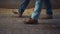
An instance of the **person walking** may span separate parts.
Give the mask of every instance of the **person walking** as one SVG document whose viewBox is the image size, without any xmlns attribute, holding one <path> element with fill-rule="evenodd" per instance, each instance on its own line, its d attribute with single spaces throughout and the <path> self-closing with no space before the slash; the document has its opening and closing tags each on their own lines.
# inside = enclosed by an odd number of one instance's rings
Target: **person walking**
<svg viewBox="0 0 60 34">
<path fill-rule="evenodd" d="M 41 10 L 43 6 L 44 3 L 46 7 L 47 12 L 46 10 L 47 16 L 44 18 L 49 19 L 53 18 L 53 15 L 51 2 L 50 0 L 36 0 L 34 11 L 32 14 L 31 18 L 28 18 L 24 20 L 24 23 L 27 24 L 37 24 L 38 23 L 38 19 L 41 12 Z"/>
</svg>

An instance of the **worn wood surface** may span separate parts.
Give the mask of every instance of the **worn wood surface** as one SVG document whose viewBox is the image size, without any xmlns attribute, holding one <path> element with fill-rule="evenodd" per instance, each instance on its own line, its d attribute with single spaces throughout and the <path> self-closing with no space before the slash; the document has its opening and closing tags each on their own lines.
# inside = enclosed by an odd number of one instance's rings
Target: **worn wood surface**
<svg viewBox="0 0 60 34">
<path fill-rule="evenodd" d="M 53 10 L 53 13 L 54 14 L 53 17 L 55 17 L 53 19 L 48 19 L 46 20 L 44 19 L 42 20 L 42 19 L 39 19 L 39 24 L 36 25 L 33 25 L 33 24 L 24 24 L 23 20 L 26 18 L 28 18 L 31 14 L 29 14 L 27 13 L 27 11 L 25 12 L 22 18 L 20 18 L 18 16 L 12 13 L 12 11 L 13 9 L 0 9 L 0 34 L 60 34 L 60 12 L 59 9 L 55 9 L 55 10 Z M 43 12 L 46 13 L 44 12 L 45 11 L 45 9 L 43 9 L 44 11 L 42 11 L 42 15 L 41 16 L 43 16 L 44 15 Z M 16 9 L 14 9 L 15 11 Z M 4 12 L 4 11 L 6 11 Z M 8 11 L 9 11 L 9 12 Z M 11 11 L 11 12 L 10 11 Z M 26 13 L 27 13 L 27 14 Z M 28 14 L 28 15 L 27 14 Z"/>
</svg>

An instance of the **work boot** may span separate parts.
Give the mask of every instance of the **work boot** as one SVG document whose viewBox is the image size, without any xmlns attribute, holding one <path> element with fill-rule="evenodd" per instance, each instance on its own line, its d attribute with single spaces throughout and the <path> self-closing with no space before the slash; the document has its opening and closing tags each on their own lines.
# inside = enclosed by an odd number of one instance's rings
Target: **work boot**
<svg viewBox="0 0 60 34">
<path fill-rule="evenodd" d="M 27 24 L 37 24 L 38 22 L 38 21 L 31 18 L 27 18 L 29 19 L 25 19 L 24 23 Z"/>
<path fill-rule="evenodd" d="M 12 13 L 17 14 L 20 16 L 18 17 L 22 17 L 22 13 L 19 13 L 16 11 Z"/>
<path fill-rule="evenodd" d="M 47 15 L 47 16 L 40 18 L 43 19 L 53 19 L 53 15 Z"/>
</svg>

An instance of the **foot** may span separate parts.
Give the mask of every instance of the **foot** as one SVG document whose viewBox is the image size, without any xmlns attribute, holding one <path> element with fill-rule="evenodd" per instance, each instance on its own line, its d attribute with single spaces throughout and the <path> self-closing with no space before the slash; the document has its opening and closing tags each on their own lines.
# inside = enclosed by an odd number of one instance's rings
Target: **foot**
<svg viewBox="0 0 60 34">
<path fill-rule="evenodd" d="M 36 20 L 31 19 L 33 18 L 27 18 L 29 19 L 25 19 L 24 23 L 25 21 L 25 24 L 37 24 L 39 22 Z"/>
<path fill-rule="evenodd" d="M 53 19 L 53 16 L 51 15 L 47 15 L 47 16 L 40 18 L 43 19 Z"/>
<path fill-rule="evenodd" d="M 16 11 L 13 11 L 14 14 L 20 14 Z"/>
<path fill-rule="evenodd" d="M 13 12 L 14 14 L 18 14 L 20 18 L 21 16 L 22 18 L 22 14 L 17 12 Z"/>
</svg>

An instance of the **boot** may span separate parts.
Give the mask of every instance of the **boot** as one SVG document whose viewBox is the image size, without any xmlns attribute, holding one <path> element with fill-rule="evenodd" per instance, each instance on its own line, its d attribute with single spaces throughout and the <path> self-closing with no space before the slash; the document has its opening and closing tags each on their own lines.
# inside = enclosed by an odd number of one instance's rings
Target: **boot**
<svg viewBox="0 0 60 34">
<path fill-rule="evenodd" d="M 24 23 L 27 24 L 37 24 L 38 22 L 38 21 L 31 18 L 27 18 L 29 19 L 25 19 Z"/>
</svg>

